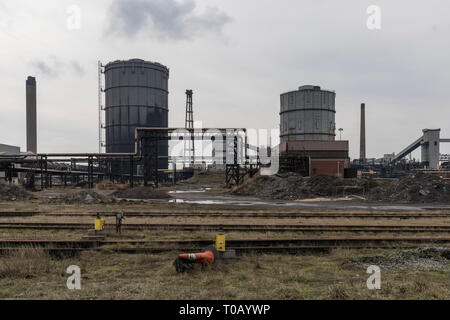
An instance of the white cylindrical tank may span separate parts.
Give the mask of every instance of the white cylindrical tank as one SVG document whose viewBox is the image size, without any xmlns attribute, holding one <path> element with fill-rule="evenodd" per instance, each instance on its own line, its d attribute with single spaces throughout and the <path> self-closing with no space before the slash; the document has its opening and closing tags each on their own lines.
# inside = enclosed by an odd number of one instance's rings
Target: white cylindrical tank
<svg viewBox="0 0 450 320">
<path fill-rule="evenodd" d="M 301 87 L 296 91 L 288 92 L 280 95 L 280 141 L 305 140 L 314 140 L 335 141 L 335 92 L 326 90 L 321 90 L 319 86 L 306 85 Z"/>
</svg>

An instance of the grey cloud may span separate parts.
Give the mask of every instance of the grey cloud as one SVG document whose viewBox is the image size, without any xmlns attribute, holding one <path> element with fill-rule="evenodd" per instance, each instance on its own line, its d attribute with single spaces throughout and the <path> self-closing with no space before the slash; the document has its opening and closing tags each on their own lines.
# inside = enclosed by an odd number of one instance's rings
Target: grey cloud
<svg viewBox="0 0 450 320">
<path fill-rule="evenodd" d="M 125 36 L 132 37 L 142 32 L 151 33 L 151 36 L 176 40 L 189 39 L 195 36 L 203 33 L 212 32 L 220 34 L 224 25 L 231 21 L 231 18 L 225 13 L 214 7 L 208 7 L 200 14 L 194 12 L 196 5 L 194 0 L 114 0 L 111 5 L 109 11 L 109 25 L 107 33 L 119 34 Z"/>
<path fill-rule="evenodd" d="M 85 70 L 84 69 L 80 64 L 78 61 L 73 60 L 71 61 L 70 62 L 70 66 L 72 69 L 76 74 L 81 76 L 85 74 Z"/>
<path fill-rule="evenodd" d="M 55 57 L 51 57 L 46 59 L 37 59 L 31 62 L 32 66 L 39 72 L 47 76 L 56 77 L 60 76 L 63 73 L 68 71 L 80 76 L 84 75 L 85 71 L 79 62 L 75 60 L 63 61 Z"/>
<path fill-rule="evenodd" d="M 38 59 L 34 61 L 33 60 L 32 64 L 37 70 L 46 75 L 51 76 L 58 76 L 59 72 L 55 67 L 51 65 L 47 62 L 43 60 Z"/>
</svg>

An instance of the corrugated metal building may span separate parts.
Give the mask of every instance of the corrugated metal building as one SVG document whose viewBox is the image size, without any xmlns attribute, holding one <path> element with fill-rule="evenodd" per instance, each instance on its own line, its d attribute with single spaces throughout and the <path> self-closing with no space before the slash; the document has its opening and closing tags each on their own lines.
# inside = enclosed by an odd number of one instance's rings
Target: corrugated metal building
<svg viewBox="0 0 450 320">
<path fill-rule="evenodd" d="M 0 144 L 0 154 L 3 155 L 19 155 L 21 154 L 19 146 L 15 146 L 3 144 Z"/>
<path fill-rule="evenodd" d="M 129 153 L 135 151 L 135 127 L 168 127 L 168 87 L 169 69 L 165 66 L 158 63 L 136 59 L 110 62 L 105 67 L 105 92 L 106 134 L 106 153 Z M 168 153 L 168 141 L 159 141 L 158 150 L 159 155 L 167 157 Z M 160 158 L 158 162 L 159 169 L 168 169 L 168 159 Z"/>
<path fill-rule="evenodd" d="M 327 90 L 323 90 L 318 86 L 306 85 L 301 87 L 296 91 L 292 91 L 280 95 L 280 141 L 305 140 L 318 140 L 335 141 L 335 93 Z"/>
</svg>

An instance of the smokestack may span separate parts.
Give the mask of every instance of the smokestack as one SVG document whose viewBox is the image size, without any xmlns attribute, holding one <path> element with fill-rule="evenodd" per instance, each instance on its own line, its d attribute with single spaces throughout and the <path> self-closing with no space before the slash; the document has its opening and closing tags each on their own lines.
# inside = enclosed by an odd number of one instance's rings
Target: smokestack
<svg viewBox="0 0 450 320">
<path fill-rule="evenodd" d="M 37 153 L 37 131 L 36 108 L 36 81 L 35 77 L 28 76 L 26 83 L 26 120 L 27 152 L 31 152 L 35 154 Z"/>
<path fill-rule="evenodd" d="M 365 105 L 363 102 L 361 105 L 361 110 L 360 137 L 360 160 L 365 163 L 366 159 L 366 146 L 365 127 Z"/>
</svg>

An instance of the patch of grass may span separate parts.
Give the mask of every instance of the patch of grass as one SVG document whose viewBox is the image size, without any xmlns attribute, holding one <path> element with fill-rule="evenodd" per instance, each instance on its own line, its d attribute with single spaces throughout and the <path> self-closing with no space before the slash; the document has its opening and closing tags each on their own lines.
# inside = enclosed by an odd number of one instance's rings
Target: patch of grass
<svg viewBox="0 0 450 320">
<path fill-rule="evenodd" d="M 342 283 L 335 283 L 328 287 L 328 296 L 330 299 L 337 300 L 344 300 L 349 298 L 348 290 L 344 284 Z"/>
<path fill-rule="evenodd" d="M 0 270 L 0 277 L 15 278 L 28 278 L 35 277 L 43 273 L 48 273 L 50 270 L 51 260 L 49 254 L 44 249 L 35 247 L 23 247 L 6 253 L 1 259 Z"/>
<path fill-rule="evenodd" d="M 12 273 L 0 278 L 0 298 L 52 299 L 269 299 L 450 299 L 450 271 L 390 270 L 382 270 L 381 281 L 381 290 L 368 290 L 366 286 L 367 275 L 365 268 L 354 264 L 344 264 L 346 260 L 355 255 L 374 255 L 373 250 L 366 251 L 339 252 L 329 255 L 288 255 L 254 254 L 242 256 L 240 260 L 234 263 L 219 263 L 206 268 L 196 265 L 194 269 L 184 274 L 177 274 L 172 264 L 178 252 L 168 252 L 160 254 L 121 254 L 101 252 L 82 252 L 79 256 L 51 261 L 52 269 L 31 269 L 32 277 L 17 277 Z M 68 265 L 77 265 L 81 268 L 82 290 L 68 290 L 65 285 L 68 276 L 65 272 Z"/>
</svg>

